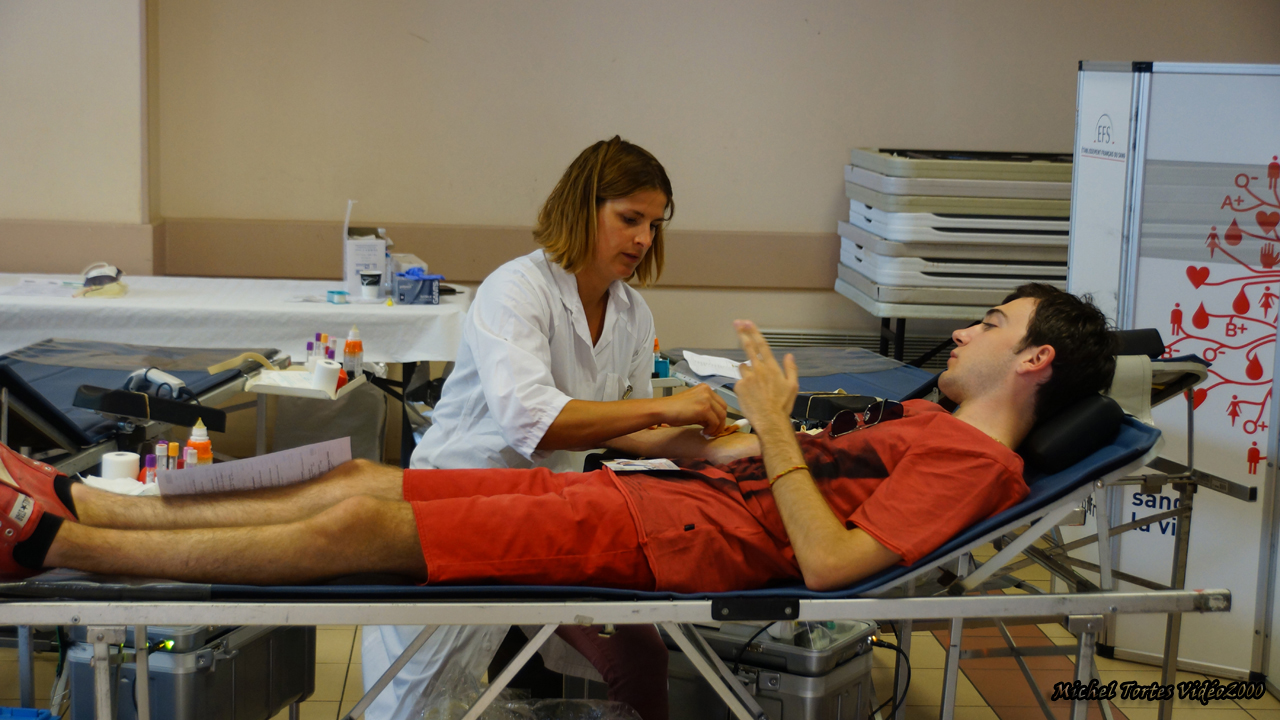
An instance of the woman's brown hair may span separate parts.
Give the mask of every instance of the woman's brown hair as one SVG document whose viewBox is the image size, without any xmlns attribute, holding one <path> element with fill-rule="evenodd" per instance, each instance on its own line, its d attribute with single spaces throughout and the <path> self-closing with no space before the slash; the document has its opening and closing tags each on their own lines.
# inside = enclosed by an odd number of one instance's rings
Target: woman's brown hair
<svg viewBox="0 0 1280 720">
<path fill-rule="evenodd" d="M 644 190 L 658 190 L 667 197 L 664 220 L 669 220 L 675 211 L 671 185 L 663 166 L 643 148 L 614 136 L 611 140 L 597 142 L 584 150 L 569 166 L 543 205 L 534 232 L 534 240 L 542 245 L 550 258 L 572 275 L 586 267 L 596 248 L 597 214 L 599 206 L 609 200 L 623 198 Z M 664 222 L 658 225 L 650 248 L 632 275 L 644 286 L 657 281 L 663 267 Z"/>
</svg>

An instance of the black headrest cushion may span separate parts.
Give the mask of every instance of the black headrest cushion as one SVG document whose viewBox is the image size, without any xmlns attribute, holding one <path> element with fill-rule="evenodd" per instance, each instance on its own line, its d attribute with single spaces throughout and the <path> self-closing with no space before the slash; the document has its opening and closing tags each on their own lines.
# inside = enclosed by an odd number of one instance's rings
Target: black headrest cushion
<svg viewBox="0 0 1280 720">
<path fill-rule="evenodd" d="M 1124 419 L 1124 412 L 1116 402 L 1110 398 L 1096 394 L 1085 398 L 1056 416 L 1036 425 L 1017 450 L 1028 466 L 1048 474 L 1056 473 L 1073 465 L 1114 440 Z"/>
<path fill-rule="evenodd" d="M 1117 349 L 1116 355 L 1144 355 L 1151 358 L 1159 358 L 1165 351 L 1163 340 L 1158 330 L 1153 328 L 1126 330 L 1113 330 L 1112 335 L 1116 338 Z"/>
</svg>

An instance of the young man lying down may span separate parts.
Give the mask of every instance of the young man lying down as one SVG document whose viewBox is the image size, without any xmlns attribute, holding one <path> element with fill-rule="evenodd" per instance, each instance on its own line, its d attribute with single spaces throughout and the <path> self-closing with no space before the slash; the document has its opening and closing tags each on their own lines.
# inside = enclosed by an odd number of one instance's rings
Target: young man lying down
<svg viewBox="0 0 1280 720">
<path fill-rule="evenodd" d="M 840 588 L 896 563 L 913 563 L 968 526 L 1016 503 L 1027 494 L 1016 448 L 1037 419 L 1109 386 L 1115 363 L 1103 315 L 1088 303 L 1045 285 L 1026 285 L 987 313 L 982 323 L 953 333 L 956 344 L 938 386 L 958 407 L 952 414 L 927 401 L 877 404 L 853 422 L 847 413 L 818 436 L 796 435 L 788 418 L 798 387 L 793 358 L 777 361 L 753 323 L 737 321 L 738 338 L 750 359 L 734 389 L 755 431 L 706 442 L 695 427 L 645 431 L 626 438 L 632 452 L 686 457 L 681 470 L 656 474 L 552 473 L 545 470 L 400 470 L 358 460 L 314 480 L 283 488 L 180 498 L 126 497 L 95 490 L 2 448 L 5 482 L 0 487 L 0 574 L 21 578 L 48 566 L 208 583 L 301 584 L 361 573 L 394 573 L 425 583 L 587 585 L 670 591 L 723 591 L 802 581 L 815 591 Z"/>
</svg>

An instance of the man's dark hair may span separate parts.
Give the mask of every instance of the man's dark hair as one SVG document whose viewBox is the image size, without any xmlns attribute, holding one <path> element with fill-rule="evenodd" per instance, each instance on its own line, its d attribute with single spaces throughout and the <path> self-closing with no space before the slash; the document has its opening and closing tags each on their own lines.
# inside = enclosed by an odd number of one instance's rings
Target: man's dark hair
<svg viewBox="0 0 1280 720">
<path fill-rule="evenodd" d="M 1004 299 L 1004 304 L 1020 298 L 1033 298 L 1038 301 L 1029 319 L 1026 334 L 1018 351 L 1034 346 L 1047 345 L 1054 347 L 1055 354 L 1049 379 L 1038 387 L 1035 405 L 1036 421 L 1053 417 L 1087 395 L 1108 390 L 1112 381 L 1116 364 L 1115 355 L 1116 349 L 1114 336 L 1109 330 L 1105 316 L 1091 301 L 1089 296 L 1080 298 L 1046 284 L 1032 283 L 1022 285 Z"/>
</svg>

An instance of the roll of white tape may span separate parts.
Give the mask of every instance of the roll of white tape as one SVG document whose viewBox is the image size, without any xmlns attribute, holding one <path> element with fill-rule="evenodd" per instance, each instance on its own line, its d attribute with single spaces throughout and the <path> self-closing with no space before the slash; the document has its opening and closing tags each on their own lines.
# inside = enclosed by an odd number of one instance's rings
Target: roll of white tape
<svg viewBox="0 0 1280 720">
<path fill-rule="evenodd" d="M 127 478 L 136 480 L 140 469 L 140 458 L 138 454 L 130 452 L 112 452 L 103 456 L 101 462 L 101 477 L 108 479 Z"/>
<path fill-rule="evenodd" d="M 335 391 L 338 381 L 338 376 L 343 370 L 342 365 L 332 360 L 325 359 L 317 361 L 312 377 L 312 387 L 330 393 Z"/>
</svg>

